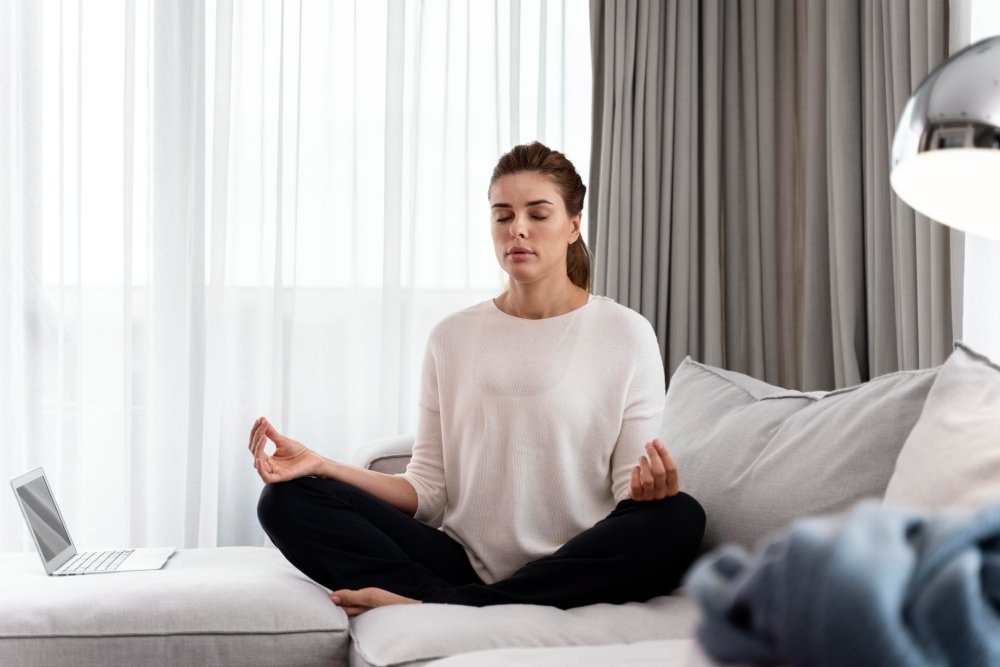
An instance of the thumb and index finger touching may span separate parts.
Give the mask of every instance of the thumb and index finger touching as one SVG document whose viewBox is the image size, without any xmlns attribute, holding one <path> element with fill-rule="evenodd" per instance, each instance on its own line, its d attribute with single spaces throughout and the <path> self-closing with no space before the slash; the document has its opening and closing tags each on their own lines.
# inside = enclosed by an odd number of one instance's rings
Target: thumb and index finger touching
<svg viewBox="0 0 1000 667">
<path fill-rule="evenodd" d="M 633 467 L 630 483 L 633 498 L 658 497 L 669 497 L 677 494 L 680 489 L 677 467 L 666 445 L 660 439 L 656 438 L 646 444 L 644 455 L 640 455 L 639 464 Z"/>
<path fill-rule="evenodd" d="M 276 440 L 283 437 L 265 417 L 261 416 L 254 423 L 251 430 L 250 445 L 252 451 L 256 442 L 261 434 L 265 435 L 272 440 Z"/>
<path fill-rule="evenodd" d="M 255 421 L 251 431 L 250 437 L 249 448 L 255 460 L 254 467 L 260 469 L 259 466 L 266 460 L 267 456 L 265 450 L 266 440 L 269 439 L 277 443 L 283 437 L 270 423 L 266 418 L 262 416 Z"/>
<path fill-rule="evenodd" d="M 667 446 L 657 438 L 650 442 L 649 460 L 657 472 L 663 475 L 666 486 L 666 491 L 668 496 L 675 495 L 679 490 L 679 478 L 676 464 L 673 459 Z"/>
</svg>

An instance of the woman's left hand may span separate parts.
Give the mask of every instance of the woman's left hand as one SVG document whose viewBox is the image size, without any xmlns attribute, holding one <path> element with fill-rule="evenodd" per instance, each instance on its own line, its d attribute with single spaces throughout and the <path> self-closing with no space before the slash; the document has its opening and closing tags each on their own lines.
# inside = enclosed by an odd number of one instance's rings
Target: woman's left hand
<svg viewBox="0 0 1000 667">
<path fill-rule="evenodd" d="M 679 480 L 676 466 L 666 446 L 657 438 L 645 445 L 646 455 L 640 457 L 639 463 L 632 471 L 630 483 L 630 494 L 632 499 L 638 501 L 657 500 L 676 495 L 679 491 Z"/>
</svg>

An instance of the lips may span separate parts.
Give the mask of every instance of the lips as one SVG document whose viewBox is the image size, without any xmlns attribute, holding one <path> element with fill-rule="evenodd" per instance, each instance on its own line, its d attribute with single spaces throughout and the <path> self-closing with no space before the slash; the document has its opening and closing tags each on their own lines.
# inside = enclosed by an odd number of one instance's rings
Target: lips
<svg viewBox="0 0 1000 667">
<path fill-rule="evenodd" d="M 534 253 L 530 250 L 522 247 L 514 247 L 507 251 L 507 255 L 530 255 Z"/>
</svg>

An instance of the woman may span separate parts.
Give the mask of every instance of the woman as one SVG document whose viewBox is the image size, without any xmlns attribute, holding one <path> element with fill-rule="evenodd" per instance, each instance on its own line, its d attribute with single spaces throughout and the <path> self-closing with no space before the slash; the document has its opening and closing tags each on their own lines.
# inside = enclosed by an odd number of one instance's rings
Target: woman
<svg viewBox="0 0 1000 667">
<path fill-rule="evenodd" d="M 678 490 L 677 471 L 665 446 L 653 437 L 660 427 L 664 396 L 663 365 L 654 331 L 643 317 L 611 300 L 589 294 L 589 260 L 580 232 L 585 186 L 566 156 L 537 143 L 516 147 L 500 158 L 490 181 L 491 228 L 497 260 L 509 277 L 508 289 L 496 298 L 458 312 L 441 321 L 430 334 L 423 366 L 419 418 L 412 459 L 404 475 L 386 475 L 331 461 L 277 432 L 263 417 L 256 421 L 249 440 L 255 467 L 266 484 L 257 511 L 264 530 L 289 561 L 312 579 L 333 590 L 330 598 L 352 616 L 385 604 L 436 602 L 481 606 L 505 603 L 535 603 L 567 608 L 594 603 L 640 601 L 672 591 L 696 555 L 706 519 L 696 500 Z M 276 444 L 272 456 L 264 452 L 268 438 Z"/>
</svg>

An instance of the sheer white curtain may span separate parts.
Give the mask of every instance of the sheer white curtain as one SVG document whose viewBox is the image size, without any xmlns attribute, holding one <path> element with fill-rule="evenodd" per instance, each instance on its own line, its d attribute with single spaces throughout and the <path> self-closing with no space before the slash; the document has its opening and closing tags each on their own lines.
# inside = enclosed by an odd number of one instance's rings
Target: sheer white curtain
<svg viewBox="0 0 1000 667">
<path fill-rule="evenodd" d="M 963 336 L 966 342 L 995 361 L 1000 361 L 1000 241 L 986 239 L 966 234 L 965 250 L 964 309 Z M 1000 35 L 1000 4 L 994 0 L 972 0 L 971 12 L 968 18 L 971 25 L 970 43 L 995 35 Z"/>
<path fill-rule="evenodd" d="M 306 0 L 107 2 L 0 0 L 0 458 L 5 479 L 39 465 L 46 467 L 75 539 L 89 547 L 119 544 L 198 546 L 263 543 L 254 512 L 260 486 L 246 449 L 249 426 L 262 413 L 288 434 L 341 461 L 368 439 L 414 430 L 421 355 L 429 329 L 445 314 L 497 294 L 504 280 L 493 257 L 485 194 L 495 158 L 514 144 L 537 138 L 566 152 L 586 177 L 590 136 L 590 62 L 587 0 Z M 0 552 L 31 548 L 11 493 L 0 494 Z"/>
</svg>

